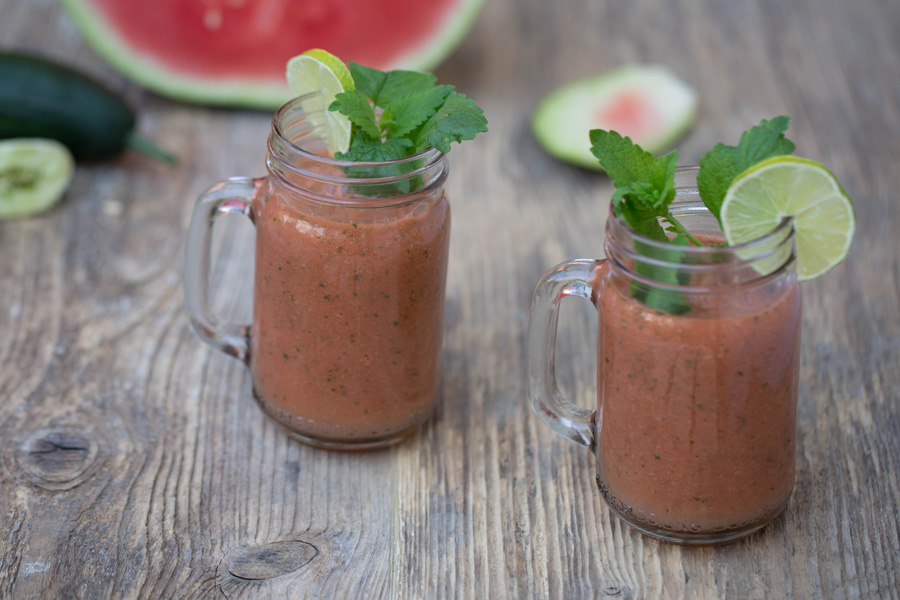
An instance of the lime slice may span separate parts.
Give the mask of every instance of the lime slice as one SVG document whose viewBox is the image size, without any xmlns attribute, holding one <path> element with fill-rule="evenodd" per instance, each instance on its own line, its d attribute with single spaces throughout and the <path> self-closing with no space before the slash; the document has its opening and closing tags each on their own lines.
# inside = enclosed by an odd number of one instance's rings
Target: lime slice
<svg viewBox="0 0 900 600">
<path fill-rule="evenodd" d="M 57 203 L 62 197 L 72 177 L 74 170 L 74 161 L 70 152 L 65 146 L 54 140 L 38 138 L 18 138 L 0 141 L 0 219 L 8 219 L 26 217 L 45 211 Z"/>
<path fill-rule="evenodd" d="M 800 280 L 808 280 L 820 276 L 844 260 L 848 253 L 855 229 L 855 215 L 852 202 L 833 174 L 821 164 L 811 160 L 790 156 L 777 156 L 758 163 L 735 178 L 728 190 L 722 205 L 720 214 L 723 231 L 728 242 L 733 245 L 752 241 L 772 231 L 783 218 L 789 216 L 794 218 L 793 224 L 796 234 L 797 273 Z"/>
<path fill-rule="evenodd" d="M 350 71 L 340 59 L 325 50 L 312 49 L 290 59 L 287 64 L 286 73 L 287 81 L 292 93 L 296 96 L 303 96 L 318 93 L 303 103 L 303 107 L 316 129 L 317 134 L 323 139 L 331 153 L 346 152 L 349 147 L 351 127 L 350 119 L 339 113 L 327 109 L 338 93 L 355 88 Z"/>
</svg>

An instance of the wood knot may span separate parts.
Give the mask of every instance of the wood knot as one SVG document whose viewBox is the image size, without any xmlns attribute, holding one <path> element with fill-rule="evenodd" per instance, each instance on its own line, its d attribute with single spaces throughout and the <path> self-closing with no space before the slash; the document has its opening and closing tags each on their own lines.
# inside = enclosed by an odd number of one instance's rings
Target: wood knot
<svg viewBox="0 0 900 600">
<path fill-rule="evenodd" d="M 298 540 L 286 540 L 253 547 L 244 546 L 234 549 L 227 554 L 224 560 L 226 569 L 232 576 L 246 580 L 261 580 L 274 578 L 297 570 L 309 563 L 319 555 L 319 551 L 317 547 L 309 543 Z"/>
<path fill-rule="evenodd" d="M 80 484 L 93 474 L 99 464 L 100 447 L 95 438 L 88 433 L 68 428 L 47 428 L 35 432 L 20 442 L 15 451 L 15 461 L 20 471 L 36 486 L 55 491 L 70 489 Z"/>
</svg>

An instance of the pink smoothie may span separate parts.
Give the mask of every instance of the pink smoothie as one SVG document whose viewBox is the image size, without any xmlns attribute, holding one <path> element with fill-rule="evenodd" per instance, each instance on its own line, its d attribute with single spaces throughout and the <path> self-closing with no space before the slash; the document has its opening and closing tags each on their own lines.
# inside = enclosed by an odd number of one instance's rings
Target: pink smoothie
<svg viewBox="0 0 900 600">
<path fill-rule="evenodd" d="M 794 279 L 737 294 L 707 295 L 688 312 L 677 316 L 653 310 L 632 297 L 628 283 L 621 278 L 601 277 L 606 266 L 599 268 L 594 281 L 600 319 L 599 336 L 597 448 L 601 489 L 616 510 L 639 522 L 674 531 L 721 531 L 771 519 L 784 508 L 793 486 L 796 420 L 797 369 L 801 302 Z"/>
<path fill-rule="evenodd" d="M 439 379 L 450 220 L 449 204 L 443 194 L 394 208 L 325 208 L 298 201 L 272 190 L 254 206 L 257 234 L 253 329 L 251 333 L 251 366 L 255 392 L 264 409 L 288 429 L 308 438 L 339 443 L 377 442 L 404 434 L 424 421 L 433 410 Z"/>
</svg>

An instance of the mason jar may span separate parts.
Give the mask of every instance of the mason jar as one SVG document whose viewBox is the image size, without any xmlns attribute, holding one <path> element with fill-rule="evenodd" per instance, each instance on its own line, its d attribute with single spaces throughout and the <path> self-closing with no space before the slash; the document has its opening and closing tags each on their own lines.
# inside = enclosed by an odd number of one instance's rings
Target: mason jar
<svg viewBox="0 0 900 600">
<path fill-rule="evenodd" d="M 669 210 L 704 246 L 682 246 L 660 242 L 635 233 L 611 210 L 607 221 L 604 259 L 567 261 L 546 273 L 534 295 L 528 343 L 530 400 L 537 415 L 556 432 L 593 450 L 596 455 L 596 478 L 602 496 L 615 516 L 648 535 L 681 544 L 715 544 L 739 539 L 763 527 L 785 509 L 794 486 L 801 302 L 795 267 L 794 232 L 789 218 L 764 237 L 738 246 L 725 246 L 719 223 L 700 200 L 696 184 L 696 167 L 676 171 L 676 195 Z M 591 300 L 598 312 L 597 403 L 594 410 L 579 409 L 564 398 L 555 382 L 554 359 L 559 301 L 569 295 Z"/>
<path fill-rule="evenodd" d="M 185 278 L 186 302 L 192 328 L 203 341 L 248 363 L 255 397 L 265 413 L 302 442 L 326 448 L 347 450 L 383 447 L 402 440 L 432 415 L 439 383 L 451 211 L 443 188 L 449 169 L 444 155 L 434 149 L 401 160 L 368 163 L 344 161 L 330 157 L 316 132 L 323 114 L 308 109 L 305 96 L 285 104 L 274 116 L 266 161 L 268 175 L 259 179 L 233 178 L 215 185 L 199 197 L 188 236 Z M 252 326 L 237 326 L 218 322 L 207 306 L 210 231 L 219 216 L 231 213 L 243 214 L 255 224 L 256 236 Z"/>
</svg>

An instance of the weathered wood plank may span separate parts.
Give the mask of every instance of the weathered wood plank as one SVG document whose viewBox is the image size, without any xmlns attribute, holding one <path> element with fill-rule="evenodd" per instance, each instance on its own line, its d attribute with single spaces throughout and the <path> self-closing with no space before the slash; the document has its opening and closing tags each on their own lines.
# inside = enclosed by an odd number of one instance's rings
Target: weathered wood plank
<svg viewBox="0 0 900 600">
<path fill-rule="evenodd" d="M 494 0 L 489 3 L 471 35 L 437 74 L 484 105 L 492 131 L 451 155 L 453 220 L 442 397 L 436 417 L 403 446 L 371 454 L 336 454 L 309 449 L 290 440 L 255 408 L 244 366 L 201 345 L 186 329 L 180 290 L 182 240 L 194 197 L 213 181 L 229 175 L 261 175 L 268 114 L 190 107 L 148 94 L 110 70 L 91 53 L 55 2 L 0 0 L 0 46 L 39 50 L 89 70 L 139 106 L 141 130 L 179 152 L 183 162 L 176 170 L 133 155 L 80 167 L 65 204 L 43 218 L 0 226 L 0 598 L 322 597 L 897 598 L 900 593 L 900 255 L 891 239 L 900 222 L 895 173 L 900 150 L 900 4 L 882 0 L 794 2 L 692 0 L 679 4 Z M 782 113 L 794 116 L 791 134 L 802 154 L 829 164 L 856 200 L 859 234 L 847 263 L 826 277 L 805 285 L 797 488 L 787 513 L 760 534 L 727 547 L 688 550 L 646 539 L 610 517 L 594 485 L 592 456 L 543 429 L 526 405 L 524 345 L 532 289 L 544 270 L 567 258 L 601 256 L 609 180 L 547 158 L 530 135 L 527 117 L 542 95 L 563 82 L 631 61 L 663 63 L 698 89 L 702 103 L 696 127 L 679 145 L 683 163 L 695 162 L 714 141 L 732 138 L 757 119 Z M 593 402 L 596 315 L 586 303 L 567 302 L 562 312 L 558 366 L 563 389 L 585 407 Z M 218 236 L 213 281 L 219 313 L 239 321 L 249 318 L 251 230 L 236 223 Z"/>
</svg>

